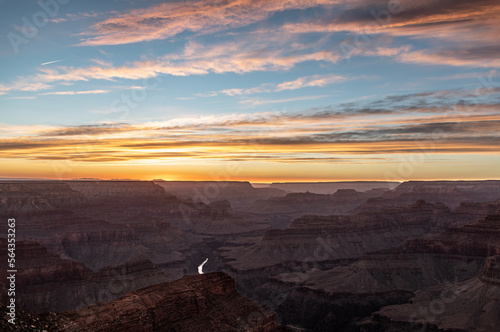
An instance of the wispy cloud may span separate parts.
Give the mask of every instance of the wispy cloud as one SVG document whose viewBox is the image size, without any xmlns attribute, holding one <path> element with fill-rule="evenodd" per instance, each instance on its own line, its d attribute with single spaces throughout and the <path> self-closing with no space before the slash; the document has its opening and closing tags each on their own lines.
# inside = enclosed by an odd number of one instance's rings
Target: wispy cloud
<svg viewBox="0 0 500 332">
<path fill-rule="evenodd" d="M 6 94 L 11 91 L 36 91 L 48 89 L 52 88 L 52 86 L 48 84 L 40 82 L 34 82 L 24 78 L 20 78 L 14 82 L 7 85 L 1 84 L 0 85 L 0 94 Z"/>
<path fill-rule="evenodd" d="M 47 20 L 50 22 L 55 23 L 59 23 L 68 21 L 68 19 L 64 18 L 52 18 Z"/>
<path fill-rule="evenodd" d="M 74 67 L 62 66 L 51 68 L 40 68 L 38 74 L 31 76 L 20 77 L 10 86 L 0 85 L 0 92 L 5 92 L 18 90 L 31 91 L 50 88 L 49 84 L 95 80 L 105 80 L 128 79 L 133 80 L 153 78 L 161 74 L 166 74 L 176 76 L 203 75 L 211 73 L 247 73 L 257 71 L 267 71 L 288 70 L 300 63 L 308 61 L 328 62 L 333 63 L 340 59 L 340 55 L 330 51 L 315 51 L 311 49 L 297 50 L 300 46 L 296 42 L 293 47 L 291 40 L 279 40 L 269 39 L 264 42 L 258 38 L 235 42 L 228 42 L 212 45 L 205 45 L 189 41 L 180 53 L 169 54 L 157 59 L 138 61 L 122 66 L 110 66 L 107 62 L 105 66 Z"/>
<path fill-rule="evenodd" d="M 465 1 L 427 0 L 417 2 L 410 0 L 400 0 L 389 9 L 387 1 L 376 1 L 369 3 L 361 1 L 351 3 L 349 8 L 345 10 L 327 12 L 322 18 L 303 22 L 285 23 L 279 30 L 283 32 L 299 34 L 314 32 L 326 34 L 331 33 L 348 33 L 353 35 L 344 41 L 345 48 L 349 50 L 349 56 L 370 54 L 371 55 L 395 56 L 397 60 L 407 63 L 478 67 L 499 67 L 498 56 L 498 35 L 500 31 L 500 4 L 494 0 Z M 408 37 L 415 39 L 441 41 L 433 44 L 429 49 L 411 51 L 402 49 L 392 54 L 387 52 L 364 52 L 366 47 L 370 50 L 374 47 L 372 41 L 375 36 Z M 397 51 L 393 46 L 392 51 Z"/>
<path fill-rule="evenodd" d="M 426 51 L 417 51 L 402 53 L 397 56 L 396 59 L 402 62 L 408 63 L 423 64 L 438 65 L 461 66 L 491 68 L 493 67 L 500 68 L 500 59 L 493 57 L 493 54 L 498 54 L 500 47 L 496 47 L 496 50 L 490 49 L 491 50 L 485 49 L 483 54 L 480 50 L 475 50 L 463 51 L 459 53 L 450 51 L 438 53 L 433 53 Z M 485 52 L 490 54 L 489 58 L 485 58 Z"/>
<path fill-rule="evenodd" d="M 90 30 L 82 34 L 84 38 L 79 45 L 84 46 L 109 45 L 125 44 L 169 38 L 187 31 L 201 33 L 208 33 L 225 29 L 245 26 L 263 20 L 280 11 L 296 9 L 305 9 L 315 7 L 329 7 L 340 2 L 339 0 L 299 0 L 277 1 L 255 1 L 251 0 L 229 1 L 218 0 L 214 1 L 208 0 L 193 2 L 183 2 L 165 3 L 144 9 L 137 9 L 117 14 L 93 25 Z"/>
<path fill-rule="evenodd" d="M 354 56 L 386 57 L 402 63 L 422 65 L 439 65 L 482 68 L 500 68 L 498 37 L 500 30 L 500 4 L 493 0 L 466 1 L 432 0 L 418 1 L 400 0 L 397 12 L 388 13 L 388 1 L 374 1 L 306 0 L 270 1 L 241 0 L 235 2 L 202 0 L 189 2 L 170 2 L 131 11 L 80 15 L 100 20 L 82 34 L 81 46 L 111 45 L 141 42 L 183 36 L 192 31 L 196 36 L 183 39 L 185 43 L 183 50 L 157 56 L 151 56 L 117 65 L 110 61 L 112 57 L 106 52 L 99 50 L 107 59 L 90 59 L 93 65 L 84 67 L 62 66 L 45 66 L 62 60 L 47 61 L 34 75 L 18 77 L 15 81 L 0 85 L 0 94 L 7 94 L 12 91 L 37 91 L 49 89 L 56 85 L 95 80 L 117 81 L 122 79 L 133 80 L 146 79 L 162 75 L 182 76 L 233 73 L 241 74 L 260 71 L 288 71 L 300 64 L 310 61 L 329 64 Z M 350 79 L 333 73 L 301 77 L 289 82 L 283 82 L 276 86 L 259 86 L 252 88 L 233 88 L 207 93 L 211 97 L 214 93 L 232 96 L 324 86 Z M 208 42 L 206 38 L 196 38 L 203 34 L 210 34 L 222 30 L 247 26 L 265 20 L 284 10 L 305 10 L 311 8 L 322 8 L 313 19 L 286 21 L 280 27 L 272 20 L 225 37 L 218 42 Z M 307 40 L 303 35 L 315 31 L 320 37 Z M 349 44 L 349 53 L 342 49 L 341 44 Z M 418 48 L 413 42 L 419 40 Z"/>
<path fill-rule="evenodd" d="M 276 84 L 272 83 L 264 83 L 258 86 L 249 88 L 234 88 L 195 94 L 195 97 L 214 97 L 220 95 L 235 96 L 239 96 L 263 93 L 269 93 L 290 90 L 295 90 L 310 87 L 323 87 L 330 84 L 344 82 L 350 80 L 362 78 L 367 79 L 368 77 L 364 76 L 354 77 L 350 77 L 333 74 L 322 74 L 320 75 L 313 75 L 300 77 L 292 81 L 288 81 Z"/>
<path fill-rule="evenodd" d="M 430 79 L 439 80 L 450 80 L 471 79 L 477 79 L 478 81 L 485 80 L 490 80 L 494 77 L 500 76 L 500 72 L 497 70 L 492 70 L 485 72 L 486 71 L 467 73 L 459 74 L 444 76 L 439 76 L 433 77 Z"/>
<path fill-rule="evenodd" d="M 246 99 L 239 102 L 242 104 L 256 106 L 271 104 L 280 103 L 299 101 L 308 100 L 314 100 L 328 97 L 328 95 L 314 95 L 312 96 L 306 96 L 290 98 L 280 99 L 262 99 L 256 98 Z"/>
<path fill-rule="evenodd" d="M 110 90 L 89 90 L 85 91 L 65 91 L 51 92 L 43 93 L 40 95 L 73 95 L 92 94 L 105 94 L 110 92 Z"/>
<path fill-rule="evenodd" d="M 276 91 L 290 90 L 294 90 L 299 89 L 306 87 L 322 87 L 334 83 L 345 82 L 348 78 L 339 75 L 331 74 L 326 75 L 316 75 L 301 77 L 293 81 L 286 82 L 282 83 L 277 86 Z"/>
<path fill-rule="evenodd" d="M 494 36 L 500 27 L 497 19 L 500 11 L 500 6 L 496 0 L 481 0 L 472 2 L 465 0 L 452 1 L 442 0 L 425 0 L 417 2 L 410 0 L 401 0 L 396 3 L 389 4 L 384 1 L 373 1 L 369 3 L 365 1 L 352 2 L 348 8 L 337 12 L 327 12 L 327 16 L 323 16 L 319 19 L 296 23 L 285 23 L 280 30 L 295 33 L 324 32 L 353 32 L 363 34 L 388 34 L 394 36 L 412 36 L 424 39 L 432 38 L 447 39 L 451 37 L 455 37 L 457 33 L 461 35 L 461 41 L 490 42 L 494 40 Z"/>
<path fill-rule="evenodd" d="M 500 123 L 499 104 L 470 104 L 466 113 L 454 104 L 451 95 L 462 95 L 465 105 L 474 99 L 472 91 L 458 90 L 445 90 L 403 95 L 393 95 L 382 99 L 307 110 L 300 112 L 268 112 L 264 113 L 215 115 L 130 124 L 123 123 L 65 127 L 34 128 L 24 127 L 20 136 L 20 128 L 1 127 L 0 150 L 4 156 L 17 159 L 56 160 L 67 159 L 88 162 L 118 162 L 144 160 L 188 160 L 193 158 L 207 160 L 264 160 L 278 162 L 331 162 L 339 158 L 364 158 L 368 156 L 413 153 L 496 154 L 500 146 L 500 137 L 497 130 Z M 489 90 L 491 96 L 498 96 L 500 90 Z M 427 104 L 421 105 L 421 98 L 428 100 Z"/>
<path fill-rule="evenodd" d="M 19 96 L 15 97 L 10 97 L 6 99 L 19 100 L 25 100 L 36 99 L 36 97 L 32 96 Z"/>
</svg>

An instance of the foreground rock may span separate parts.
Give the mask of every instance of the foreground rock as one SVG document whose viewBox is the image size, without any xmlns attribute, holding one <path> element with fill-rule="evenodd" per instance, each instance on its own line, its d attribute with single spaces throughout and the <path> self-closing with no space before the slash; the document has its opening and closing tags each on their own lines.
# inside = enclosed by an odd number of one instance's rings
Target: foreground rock
<svg viewBox="0 0 500 332">
<path fill-rule="evenodd" d="M 191 275 L 170 283 L 165 283 L 152 286 L 130 293 L 117 300 L 97 303 L 79 310 L 60 314 L 46 313 L 39 315 L 34 315 L 18 310 L 16 325 L 7 323 L 5 317 L 5 307 L 0 301 L 0 326 L 6 331 L 40 331 L 46 329 L 52 331 L 85 332 L 110 331 L 127 331 L 134 332 L 145 331 L 250 331 L 261 332 L 288 331 L 278 325 L 275 314 L 267 310 L 261 305 L 249 299 L 243 297 L 235 291 L 234 279 L 222 272 L 215 272 L 202 275 Z"/>
<path fill-rule="evenodd" d="M 234 280 L 229 275 L 219 272 L 187 276 L 174 282 L 155 285 L 130 293 L 119 299 L 109 302 L 99 303 L 77 311 L 61 314 L 72 322 L 64 328 L 68 331 L 207 331 L 259 331 L 263 332 L 280 330 L 274 313 L 268 311 L 261 305 L 238 294 L 235 288 Z"/>
</svg>

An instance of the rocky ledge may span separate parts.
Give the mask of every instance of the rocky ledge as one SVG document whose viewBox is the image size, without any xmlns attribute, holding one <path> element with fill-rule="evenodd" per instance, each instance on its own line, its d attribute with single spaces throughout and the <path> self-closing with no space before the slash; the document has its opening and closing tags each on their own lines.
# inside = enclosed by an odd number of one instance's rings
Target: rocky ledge
<svg viewBox="0 0 500 332">
<path fill-rule="evenodd" d="M 84 332 L 95 331 L 187 331 L 246 331 L 263 332 L 288 331 L 278 325 L 275 314 L 269 311 L 259 304 L 240 295 L 235 288 L 235 281 L 227 274 L 220 272 L 198 275 L 188 275 L 174 282 L 158 284 L 132 292 L 117 300 L 101 302 L 75 311 L 58 314 L 46 313 L 39 315 L 33 315 L 20 310 L 18 314 L 16 325 L 8 324 L 5 320 L 5 307 L 0 301 L 0 326 L 9 331 L 19 331 L 18 327 L 23 326 L 23 331 L 50 329 L 50 331 Z"/>
<path fill-rule="evenodd" d="M 154 285 L 128 294 L 122 298 L 112 301 L 98 303 L 76 311 L 60 314 L 71 322 L 65 325 L 64 330 L 69 331 L 238 331 L 257 331 L 261 332 L 280 331 L 275 314 L 267 310 L 261 305 L 249 299 L 243 297 L 235 290 L 235 281 L 227 274 L 220 272 L 214 272 L 201 275 L 189 275 L 173 282 Z"/>
</svg>

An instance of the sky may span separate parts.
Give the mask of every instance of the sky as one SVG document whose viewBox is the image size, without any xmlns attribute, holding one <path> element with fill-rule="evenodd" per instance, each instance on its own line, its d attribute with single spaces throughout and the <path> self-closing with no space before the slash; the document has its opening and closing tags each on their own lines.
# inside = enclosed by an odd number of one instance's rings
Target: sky
<svg viewBox="0 0 500 332">
<path fill-rule="evenodd" d="M 500 179 L 500 43 L 500 1 L 414 0 L 283 0 L 202 0 L 172 1 L 122 0 L 107 1 L 53 0 L 0 0 L 0 178 L 73 179 L 77 178 L 195 180 L 242 180 L 255 182 L 377 180 L 381 181 Z"/>
</svg>

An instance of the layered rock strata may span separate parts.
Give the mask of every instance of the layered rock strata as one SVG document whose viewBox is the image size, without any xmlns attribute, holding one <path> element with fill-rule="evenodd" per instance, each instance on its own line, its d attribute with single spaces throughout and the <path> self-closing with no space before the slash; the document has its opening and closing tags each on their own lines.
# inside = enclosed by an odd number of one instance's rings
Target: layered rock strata
<svg viewBox="0 0 500 332">
<path fill-rule="evenodd" d="M 239 295 L 235 289 L 234 280 L 226 274 L 217 272 L 200 275 L 188 275 L 174 282 L 152 286 L 130 293 L 119 299 L 109 302 L 99 303 L 76 311 L 61 314 L 72 322 L 65 327 L 65 331 L 238 331 L 249 331 L 268 332 L 281 330 L 276 321 L 275 314 L 268 311 L 261 305 Z"/>
</svg>

